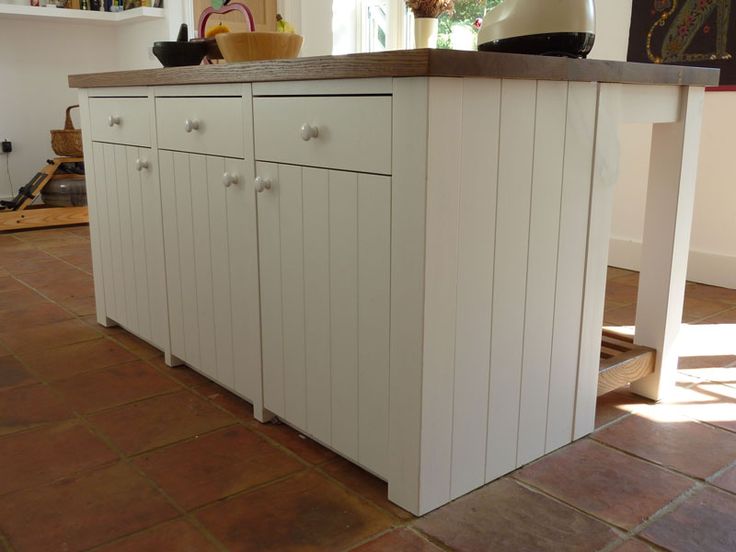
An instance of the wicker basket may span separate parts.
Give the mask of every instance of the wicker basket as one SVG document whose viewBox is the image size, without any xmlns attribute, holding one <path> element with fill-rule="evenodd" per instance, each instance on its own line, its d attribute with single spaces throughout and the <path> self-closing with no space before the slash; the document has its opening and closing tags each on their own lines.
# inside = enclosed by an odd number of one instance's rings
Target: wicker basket
<svg viewBox="0 0 736 552">
<path fill-rule="evenodd" d="M 83 156 L 81 129 L 75 129 L 70 114 L 71 109 L 80 107 L 77 105 L 67 107 L 66 112 L 65 126 L 63 130 L 51 130 L 51 138 L 52 148 L 55 153 L 60 156 L 81 157 Z"/>
</svg>

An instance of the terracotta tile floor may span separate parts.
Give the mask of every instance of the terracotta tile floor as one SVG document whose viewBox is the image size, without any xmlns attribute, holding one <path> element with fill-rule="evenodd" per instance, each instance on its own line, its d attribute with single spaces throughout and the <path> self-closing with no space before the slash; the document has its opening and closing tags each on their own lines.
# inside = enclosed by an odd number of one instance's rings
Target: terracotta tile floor
<svg viewBox="0 0 736 552">
<path fill-rule="evenodd" d="M 386 484 L 284 425 L 261 425 L 253 419 L 250 405 L 190 370 L 166 368 L 158 351 L 119 328 L 104 329 L 95 323 L 88 230 L 79 228 L 0 235 L 0 549 L 17 552 L 65 550 L 198 552 L 231 550 L 278 551 L 334 550 L 385 551 L 557 551 L 736 550 L 736 291 L 688 283 L 684 317 L 691 330 L 720 333 L 721 340 L 681 358 L 677 392 L 668 403 L 653 404 L 621 388 L 598 400 L 597 432 L 418 520 L 386 500 Z M 638 274 L 619 269 L 610 269 L 605 323 L 625 326 L 634 324 Z"/>
</svg>

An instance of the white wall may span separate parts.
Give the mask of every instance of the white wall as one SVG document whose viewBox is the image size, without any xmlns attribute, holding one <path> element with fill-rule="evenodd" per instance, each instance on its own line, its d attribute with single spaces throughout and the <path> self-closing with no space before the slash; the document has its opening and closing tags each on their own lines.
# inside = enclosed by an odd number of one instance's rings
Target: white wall
<svg viewBox="0 0 736 552">
<path fill-rule="evenodd" d="M 688 278 L 695 281 L 736 288 L 736 192 L 732 164 L 733 151 L 736 141 L 733 137 L 736 126 L 736 92 L 710 92 L 706 95 L 694 218 L 692 233 Z M 621 139 L 622 171 L 616 192 L 612 230 L 611 250 L 609 257 L 611 264 L 627 268 L 638 269 L 639 264 L 650 150 L 651 125 L 632 125 L 622 128 Z M 622 60 L 626 58 L 631 10 L 631 0 L 596 0 L 598 30 L 592 58 Z"/>
</svg>

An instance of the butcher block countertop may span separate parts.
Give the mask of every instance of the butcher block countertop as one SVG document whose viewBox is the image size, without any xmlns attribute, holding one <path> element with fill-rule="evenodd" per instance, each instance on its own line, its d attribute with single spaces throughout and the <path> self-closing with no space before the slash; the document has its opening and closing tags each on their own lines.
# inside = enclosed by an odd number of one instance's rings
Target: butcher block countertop
<svg viewBox="0 0 736 552">
<path fill-rule="evenodd" d="M 254 82 L 342 79 L 386 77 L 474 77 L 620 83 L 699 86 L 716 86 L 719 80 L 719 70 L 715 69 L 596 60 L 587 60 L 525 55 L 431 49 L 393 51 L 380 53 L 314 57 L 232 64 L 208 65 L 73 75 L 68 76 L 71 88 L 87 88 Z"/>
</svg>

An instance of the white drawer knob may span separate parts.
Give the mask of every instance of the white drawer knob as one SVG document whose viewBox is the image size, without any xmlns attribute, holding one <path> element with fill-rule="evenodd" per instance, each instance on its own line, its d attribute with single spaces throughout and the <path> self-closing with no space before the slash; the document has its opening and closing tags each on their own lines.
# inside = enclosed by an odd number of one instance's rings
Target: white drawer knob
<svg viewBox="0 0 736 552">
<path fill-rule="evenodd" d="M 135 163 L 135 166 L 136 170 L 140 172 L 144 169 L 148 169 L 150 165 L 148 161 L 147 160 L 137 159 Z"/>
<path fill-rule="evenodd" d="M 308 141 L 319 136 L 319 128 L 305 123 L 301 128 L 300 132 L 302 140 Z"/>
<path fill-rule="evenodd" d="M 187 119 L 186 118 L 184 127 L 185 127 L 185 132 L 190 133 L 194 130 L 199 130 L 200 126 L 200 122 L 198 120 L 194 119 Z"/>
<path fill-rule="evenodd" d="M 239 180 L 239 176 L 237 174 L 233 173 L 227 173 L 227 172 L 223 174 L 223 185 L 227 188 L 234 184 L 238 184 Z"/>
<path fill-rule="evenodd" d="M 258 176 L 255 180 L 255 188 L 256 192 L 261 193 L 265 190 L 271 190 L 272 184 L 271 179 Z"/>
<path fill-rule="evenodd" d="M 108 118 L 108 127 L 112 127 L 121 123 L 121 120 L 120 116 L 114 115 L 110 115 Z"/>
</svg>

